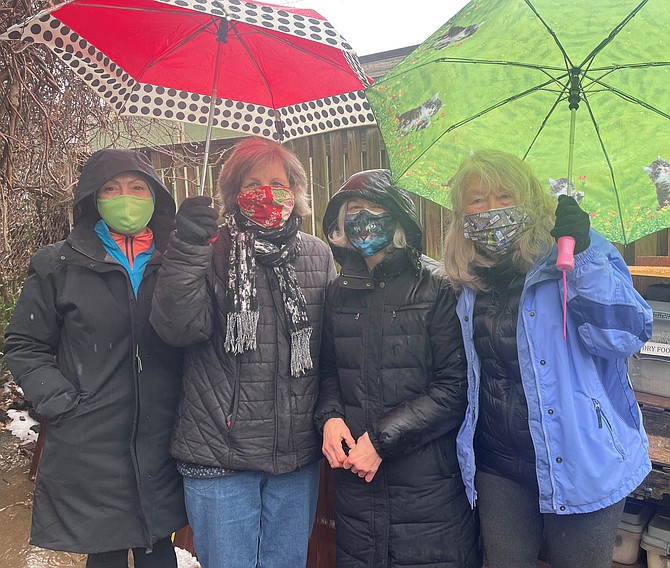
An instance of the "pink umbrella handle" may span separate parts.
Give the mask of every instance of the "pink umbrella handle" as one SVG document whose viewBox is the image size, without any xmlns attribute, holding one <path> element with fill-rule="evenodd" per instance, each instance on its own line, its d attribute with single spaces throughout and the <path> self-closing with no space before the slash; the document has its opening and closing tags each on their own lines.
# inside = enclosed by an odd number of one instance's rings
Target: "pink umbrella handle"
<svg viewBox="0 0 670 568">
<path fill-rule="evenodd" d="M 566 270 L 570 271 L 574 269 L 574 255 L 575 239 L 570 236 L 563 236 L 558 239 L 558 254 L 556 262 L 556 267 L 560 270 Z"/>
<path fill-rule="evenodd" d="M 575 239 L 570 236 L 564 236 L 558 238 L 558 254 L 556 262 L 556 267 L 563 272 L 563 338 L 566 339 L 567 333 L 567 283 L 566 272 L 574 269 L 574 255 Z"/>
</svg>

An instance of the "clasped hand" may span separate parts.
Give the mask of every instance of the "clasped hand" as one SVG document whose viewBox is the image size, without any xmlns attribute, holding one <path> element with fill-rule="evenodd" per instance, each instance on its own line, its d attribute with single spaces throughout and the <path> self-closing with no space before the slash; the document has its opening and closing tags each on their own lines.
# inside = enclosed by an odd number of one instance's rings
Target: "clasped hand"
<svg viewBox="0 0 670 568">
<path fill-rule="evenodd" d="M 355 442 L 350 431 L 343 419 L 339 418 L 331 418 L 325 424 L 323 430 L 323 440 L 322 451 L 332 468 L 340 468 L 349 469 L 353 473 L 364 479 L 367 483 L 372 481 L 382 461 L 371 441 L 367 432 L 363 433 Z M 343 442 L 349 449 L 348 455 L 344 452 Z"/>
</svg>

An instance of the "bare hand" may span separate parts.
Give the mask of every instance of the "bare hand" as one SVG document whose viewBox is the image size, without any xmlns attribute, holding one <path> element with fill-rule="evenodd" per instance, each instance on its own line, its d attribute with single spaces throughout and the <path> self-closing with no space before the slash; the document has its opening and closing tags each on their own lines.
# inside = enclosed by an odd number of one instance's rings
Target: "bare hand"
<svg viewBox="0 0 670 568">
<path fill-rule="evenodd" d="M 378 454 L 371 442 L 368 434 L 366 431 L 357 441 L 355 446 L 350 450 L 349 454 L 344 461 L 343 466 L 345 469 L 349 469 L 360 477 L 365 479 L 368 483 L 372 481 L 383 459 Z"/>
<path fill-rule="evenodd" d="M 342 418 L 332 418 L 326 421 L 323 430 L 323 437 L 322 452 L 330 464 L 331 468 L 341 468 L 347 456 L 344 451 L 342 444 L 344 442 L 350 449 L 355 447 L 356 443 L 352 436 L 348 427 Z"/>
</svg>

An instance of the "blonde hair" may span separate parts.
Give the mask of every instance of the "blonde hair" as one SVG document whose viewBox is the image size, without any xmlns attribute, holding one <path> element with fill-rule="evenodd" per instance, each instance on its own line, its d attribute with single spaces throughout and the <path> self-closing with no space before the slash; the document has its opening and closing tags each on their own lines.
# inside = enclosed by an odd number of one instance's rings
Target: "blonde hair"
<svg viewBox="0 0 670 568">
<path fill-rule="evenodd" d="M 453 215 L 446 232 L 444 244 L 444 264 L 447 275 L 455 288 L 466 286 L 479 290 L 488 290 L 487 286 L 475 273 L 475 267 L 489 267 L 495 265 L 497 261 L 482 253 L 471 240 L 464 238 L 464 222 L 465 188 L 470 180 L 477 180 L 488 192 L 503 188 L 513 196 L 516 205 L 525 216 L 525 229 L 514 244 L 511 252 L 513 263 L 517 269 L 527 272 L 536 260 L 548 253 L 555 242 L 550 233 L 555 221 L 555 202 L 551 197 L 548 190 L 544 189 L 527 164 L 514 155 L 496 150 L 480 150 L 465 158 L 449 183 Z"/>
<path fill-rule="evenodd" d="M 289 185 L 293 192 L 295 204 L 294 209 L 294 214 L 301 218 L 311 215 L 311 209 L 307 192 L 307 178 L 303 167 L 297 155 L 287 148 L 275 142 L 265 139 L 252 137 L 244 139 L 236 145 L 231 155 L 225 163 L 218 178 L 217 187 L 222 207 L 224 213 L 238 209 L 237 197 L 244 179 L 257 167 L 277 163 L 283 167 L 287 175 Z"/>
<path fill-rule="evenodd" d="M 347 205 L 350 200 L 346 200 L 340 207 L 338 214 L 337 221 L 335 225 L 329 233 L 328 236 L 329 241 L 336 247 L 353 250 L 357 250 L 351 243 L 345 232 L 344 225 L 347 212 Z M 395 248 L 405 248 L 407 245 L 406 233 L 398 220 L 392 241 L 385 250 L 389 251 Z M 356 199 L 353 195 L 351 199 Z"/>
</svg>

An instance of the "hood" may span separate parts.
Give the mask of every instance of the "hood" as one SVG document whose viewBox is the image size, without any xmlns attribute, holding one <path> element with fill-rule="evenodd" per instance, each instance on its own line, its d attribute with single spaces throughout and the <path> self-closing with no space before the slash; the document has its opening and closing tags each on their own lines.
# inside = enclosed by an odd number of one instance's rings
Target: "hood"
<svg viewBox="0 0 670 568">
<path fill-rule="evenodd" d="M 329 235 L 337 222 L 337 217 L 342 204 L 350 199 L 357 198 L 365 199 L 383 206 L 391 212 L 395 219 L 399 221 L 405 232 L 408 245 L 420 253 L 422 252 L 422 229 L 416 208 L 413 202 L 405 191 L 394 185 L 390 171 L 385 169 L 378 169 L 359 172 L 350 177 L 328 203 L 323 220 L 323 230 L 325 235 Z M 337 247 L 329 243 L 335 258 L 341 265 L 351 251 Z"/>
<path fill-rule="evenodd" d="M 130 171 L 140 172 L 148 181 L 155 197 L 155 211 L 149 226 L 153 228 L 152 223 L 156 217 L 165 217 L 169 219 L 174 219 L 176 209 L 174 201 L 169 191 L 159 177 L 147 156 L 138 151 L 129 150 L 103 149 L 94 153 L 83 166 L 75 194 L 73 219 L 75 226 L 85 219 L 95 222 L 100 218 L 96 203 L 96 193 L 105 182 L 123 172 Z"/>
</svg>

